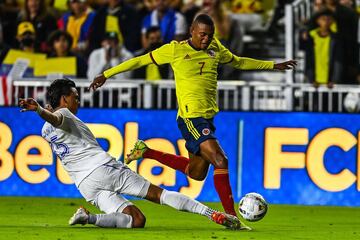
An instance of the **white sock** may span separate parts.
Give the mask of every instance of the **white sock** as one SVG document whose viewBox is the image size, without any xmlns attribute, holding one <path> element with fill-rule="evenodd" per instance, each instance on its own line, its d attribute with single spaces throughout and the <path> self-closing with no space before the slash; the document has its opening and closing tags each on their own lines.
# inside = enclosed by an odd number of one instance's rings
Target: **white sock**
<svg viewBox="0 0 360 240">
<path fill-rule="evenodd" d="M 92 215 L 96 217 L 96 221 L 95 221 L 94 225 L 101 227 L 108 228 L 131 228 L 132 226 L 132 222 L 133 220 L 131 216 L 129 215 L 117 212 L 116 213 L 106 214 L 100 214 Z"/>
<path fill-rule="evenodd" d="M 165 205 L 167 205 L 181 211 L 185 211 L 199 214 L 208 217 L 208 214 L 213 212 L 213 210 L 204 205 L 203 204 L 180 193 L 171 191 L 168 191 L 164 189 L 161 195 L 160 200 L 160 204 Z"/>
</svg>

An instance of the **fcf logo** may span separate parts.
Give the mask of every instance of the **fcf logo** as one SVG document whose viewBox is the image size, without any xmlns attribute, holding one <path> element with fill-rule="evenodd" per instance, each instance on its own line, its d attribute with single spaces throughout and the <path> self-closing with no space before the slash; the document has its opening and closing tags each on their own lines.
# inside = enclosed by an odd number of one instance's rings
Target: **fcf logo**
<svg viewBox="0 0 360 240">
<path fill-rule="evenodd" d="M 357 170 L 356 174 L 345 168 L 335 173 L 330 172 L 325 168 L 324 158 L 326 151 L 331 147 L 335 146 L 340 148 L 346 152 L 358 144 L 360 144 L 360 134 L 358 134 L 358 139 L 350 132 L 340 128 L 331 128 L 323 130 L 317 134 L 309 141 L 309 131 L 305 128 L 267 128 L 265 132 L 264 167 L 264 187 L 268 189 L 279 189 L 281 181 L 281 173 L 282 169 L 306 169 L 311 180 L 320 188 L 327 191 L 335 192 L 342 191 L 350 187 L 355 181 L 357 184 L 357 190 L 360 191 L 360 154 L 358 150 Z M 286 152 L 281 148 L 286 145 L 308 145 L 306 152 Z"/>
</svg>

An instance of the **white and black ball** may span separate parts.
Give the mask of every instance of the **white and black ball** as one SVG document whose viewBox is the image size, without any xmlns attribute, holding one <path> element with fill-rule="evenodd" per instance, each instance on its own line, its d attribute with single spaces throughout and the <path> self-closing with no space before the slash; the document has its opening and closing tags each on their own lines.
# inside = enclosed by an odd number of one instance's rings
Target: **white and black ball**
<svg viewBox="0 0 360 240">
<path fill-rule="evenodd" d="M 260 194 L 252 192 L 253 193 L 248 193 L 240 200 L 239 205 L 239 212 L 240 214 L 245 220 L 255 222 L 253 221 L 258 221 L 262 219 L 266 214 L 267 213 L 268 205 L 264 198 Z"/>
</svg>

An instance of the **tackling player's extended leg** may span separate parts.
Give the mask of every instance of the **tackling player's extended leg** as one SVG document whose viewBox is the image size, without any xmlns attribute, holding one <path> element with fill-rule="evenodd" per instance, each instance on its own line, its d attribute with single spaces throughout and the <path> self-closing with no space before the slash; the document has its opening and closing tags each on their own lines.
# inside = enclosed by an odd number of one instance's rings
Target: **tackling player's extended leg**
<svg viewBox="0 0 360 240">
<path fill-rule="evenodd" d="M 249 230 L 251 229 L 241 223 L 238 218 L 228 214 L 213 210 L 199 202 L 188 197 L 180 193 L 165 190 L 150 183 L 146 196 L 144 198 L 150 201 L 160 204 L 169 206 L 181 211 L 183 211 L 200 214 L 206 217 L 212 221 L 233 230 Z M 146 219 L 142 212 L 134 205 L 129 205 L 122 210 L 122 212 L 118 212 L 105 214 L 90 214 L 85 208 L 81 207 L 77 210 L 75 214 L 70 218 L 69 223 L 70 225 L 81 224 L 83 225 L 88 224 L 93 224 L 100 227 L 119 228 L 143 228 L 145 225 Z"/>
<path fill-rule="evenodd" d="M 204 180 L 208 172 L 209 164 L 214 165 L 214 180 L 215 188 L 219 196 L 225 211 L 225 212 L 236 216 L 231 188 L 230 185 L 228 170 L 228 160 L 218 142 L 216 139 L 208 139 L 200 144 L 200 156 L 193 154 L 189 152 L 190 159 L 184 157 L 162 152 L 160 151 L 149 148 L 144 142 L 140 140 L 136 143 L 134 148 L 125 160 L 127 164 L 134 160 L 140 159 L 141 157 L 154 159 L 165 165 L 182 172 L 193 179 L 198 180 Z"/>
<path fill-rule="evenodd" d="M 213 119 L 206 119 L 201 117 L 195 118 L 184 118 L 178 117 L 177 122 L 182 135 L 186 142 L 185 146 L 189 152 L 190 159 L 184 157 L 166 153 L 149 148 L 144 142 L 140 140 L 136 143 L 134 148 L 124 161 L 127 163 L 142 157 L 154 159 L 165 165 L 182 172 L 188 176 L 196 180 L 201 180 L 205 179 L 210 164 L 214 165 L 214 180 L 215 188 L 219 196 L 225 211 L 225 212 L 236 216 L 231 188 L 230 185 L 228 169 L 228 160 L 224 152 L 217 141 L 215 134 L 216 129 L 213 122 Z"/>
<path fill-rule="evenodd" d="M 118 211 L 113 213 L 103 214 L 92 214 L 83 207 L 80 207 L 69 220 L 69 224 L 72 225 L 80 224 L 83 225 L 88 224 L 92 224 L 100 227 L 109 228 L 143 228 L 145 225 L 146 219 L 142 212 L 134 205 L 130 205 L 123 209 L 122 212 Z"/>
<path fill-rule="evenodd" d="M 237 230 L 244 230 L 242 229 L 250 230 L 250 228 L 242 224 L 238 218 L 232 215 L 216 211 L 189 197 L 180 193 L 166 190 L 152 184 L 151 184 L 145 197 L 147 200 L 164 205 L 167 205 L 181 211 L 196 213 L 206 217 L 212 221 L 216 223 L 224 226 L 230 229 Z"/>
<path fill-rule="evenodd" d="M 146 219 L 142 212 L 128 200 L 122 196 L 124 194 L 146 199 L 156 203 L 169 206 L 181 211 L 185 211 L 202 215 L 215 222 L 229 228 L 239 230 L 247 228 L 242 224 L 237 217 L 216 211 L 189 197 L 177 192 L 168 191 L 152 184 L 148 181 L 122 164 L 112 159 L 111 161 L 94 170 L 90 175 L 83 180 L 79 186 L 79 190 L 86 200 L 102 210 L 106 214 L 91 214 L 83 208 L 78 209 L 69 221 L 69 225 L 82 224 L 93 224 L 101 227 L 126 228 L 144 227 Z"/>
</svg>

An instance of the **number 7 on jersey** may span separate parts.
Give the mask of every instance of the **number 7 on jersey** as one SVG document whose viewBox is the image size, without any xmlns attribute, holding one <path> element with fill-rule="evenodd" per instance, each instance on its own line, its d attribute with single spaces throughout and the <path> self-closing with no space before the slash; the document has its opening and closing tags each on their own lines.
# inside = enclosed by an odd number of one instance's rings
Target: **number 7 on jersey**
<svg viewBox="0 0 360 240">
<path fill-rule="evenodd" d="M 204 66 L 205 64 L 205 62 L 199 62 L 197 63 L 201 65 L 200 70 L 200 75 L 202 75 Z"/>
</svg>

